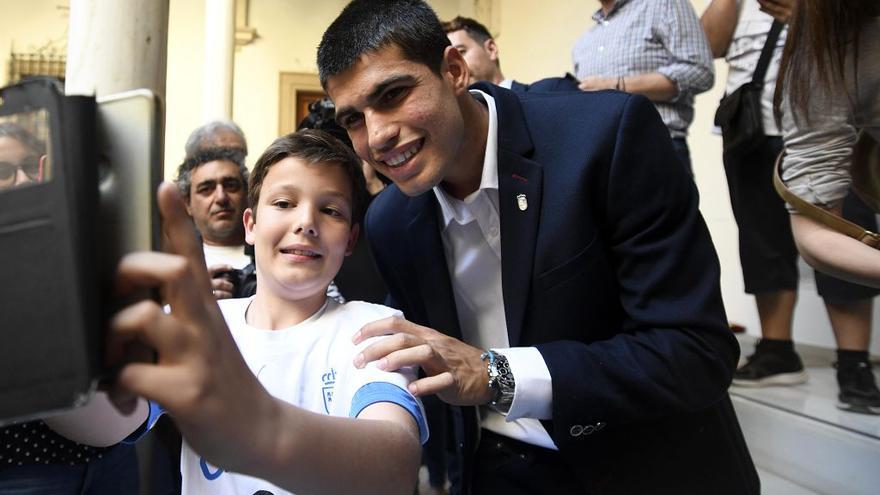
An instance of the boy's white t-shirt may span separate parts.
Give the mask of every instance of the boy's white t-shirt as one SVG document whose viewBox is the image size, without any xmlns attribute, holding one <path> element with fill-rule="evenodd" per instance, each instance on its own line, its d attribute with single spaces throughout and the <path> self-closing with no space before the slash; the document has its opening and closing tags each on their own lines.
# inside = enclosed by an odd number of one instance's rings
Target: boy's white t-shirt
<svg viewBox="0 0 880 495">
<path fill-rule="evenodd" d="M 356 346 L 351 341 L 352 335 L 367 323 L 398 314 L 396 310 L 384 306 L 357 301 L 340 304 L 330 298 L 315 315 L 295 326 L 279 330 L 262 330 L 246 324 L 245 315 L 253 297 L 218 301 L 225 319 L 246 363 L 269 393 L 278 398 L 309 411 L 336 416 L 355 417 L 364 407 L 377 402 L 393 402 L 408 410 L 418 422 L 422 444 L 426 441 L 428 432 L 421 403 L 405 389 L 416 376 L 414 368 L 399 372 L 382 372 L 372 363 L 359 370 L 352 365 L 357 351 L 374 339 Z M 184 440 L 181 455 L 182 493 L 186 495 L 251 495 L 256 493 L 278 495 L 291 493 L 263 480 L 225 471 L 210 464 L 192 450 Z"/>
</svg>

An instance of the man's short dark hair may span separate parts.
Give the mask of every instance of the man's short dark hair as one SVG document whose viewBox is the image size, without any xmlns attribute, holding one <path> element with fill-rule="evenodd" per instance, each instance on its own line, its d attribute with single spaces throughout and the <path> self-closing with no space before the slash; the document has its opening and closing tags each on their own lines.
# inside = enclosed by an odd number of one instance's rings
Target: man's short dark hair
<svg viewBox="0 0 880 495">
<path fill-rule="evenodd" d="M 329 133 L 315 129 L 304 129 L 278 138 L 264 151 L 255 164 L 248 190 L 249 204 L 253 211 L 254 218 L 256 218 L 262 184 L 270 168 L 275 164 L 288 157 L 298 158 L 310 164 L 334 165 L 342 167 L 349 179 L 352 191 L 352 209 L 351 226 L 361 223 L 368 203 L 368 195 L 360 160 L 351 148 Z"/>
<path fill-rule="evenodd" d="M 321 84 L 325 87 L 329 77 L 340 74 L 353 66 L 362 55 L 376 51 L 390 44 L 399 46 L 406 59 L 426 66 L 439 76 L 445 50 L 450 44 L 434 11 L 422 0 L 352 0 L 325 32 L 318 48 L 317 62 Z"/>
<path fill-rule="evenodd" d="M 493 37 L 485 26 L 474 19 L 458 16 L 451 20 L 442 23 L 443 30 L 447 33 L 463 30 L 475 41 L 481 45 Z"/>
<path fill-rule="evenodd" d="M 213 161 L 223 160 L 231 162 L 238 166 L 239 172 L 243 187 L 247 188 L 249 175 L 248 170 L 244 162 L 244 155 L 241 149 L 235 148 L 207 148 L 199 151 L 194 155 L 185 159 L 184 162 L 179 165 L 175 182 L 182 196 L 187 203 L 189 202 L 191 193 L 192 175 L 193 171 L 200 166 Z"/>
</svg>

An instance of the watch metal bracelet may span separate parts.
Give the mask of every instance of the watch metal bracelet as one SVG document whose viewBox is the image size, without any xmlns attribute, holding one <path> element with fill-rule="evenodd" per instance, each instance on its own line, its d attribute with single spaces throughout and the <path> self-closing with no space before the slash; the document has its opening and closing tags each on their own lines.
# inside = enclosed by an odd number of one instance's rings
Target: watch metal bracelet
<svg viewBox="0 0 880 495">
<path fill-rule="evenodd" d="M 504 355 L 487 349 L 481 356 L 481 360 L 488 361 L 487 365 L 488 385 L 492 392 L 492 398 L 488 406 L 498 412 L 505 414 L 509 411 L 513 401 L 515 389 L 515 381 L 507 359 Z"/>
</svg>

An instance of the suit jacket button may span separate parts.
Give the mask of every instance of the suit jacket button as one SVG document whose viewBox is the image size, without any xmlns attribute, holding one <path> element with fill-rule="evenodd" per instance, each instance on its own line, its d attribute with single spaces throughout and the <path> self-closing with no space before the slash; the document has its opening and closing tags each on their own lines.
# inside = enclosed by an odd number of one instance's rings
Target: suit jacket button
<svg viewBox="0 0 880 495">
<path fill-rule="evenodd" d="M 581 436 L 584 432 L 584 427 L 581 425 L 573 425 L 570 429 L 570 434 L 572 437 L 576 437 Z"/>
</svg>

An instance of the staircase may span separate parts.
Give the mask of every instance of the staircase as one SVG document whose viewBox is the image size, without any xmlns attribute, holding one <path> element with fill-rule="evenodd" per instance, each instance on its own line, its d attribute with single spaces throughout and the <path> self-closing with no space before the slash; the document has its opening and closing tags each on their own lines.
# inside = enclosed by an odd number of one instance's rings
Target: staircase
<svg viewBox="0 0 880 495">
<path fill-rule="evenodd" d="M 730 394 L 754 461 L 758 468 L 762 479 L 762 493 L 766 495 L 803 495 L 816 494 L 841 495 L 880 494 L 880 417 L 844 412 L 836 408 L 837 385 L 834 370 L 831 366 L 835 354 L 831 350 L 798 345 L 797 349 L 810 375 L 809 382 L 798 386 L 755 388 L 731 387 Z M 752 353 L 754 339 L 748 336 L 739 338 L 745 356 Z"/>
</svg>

